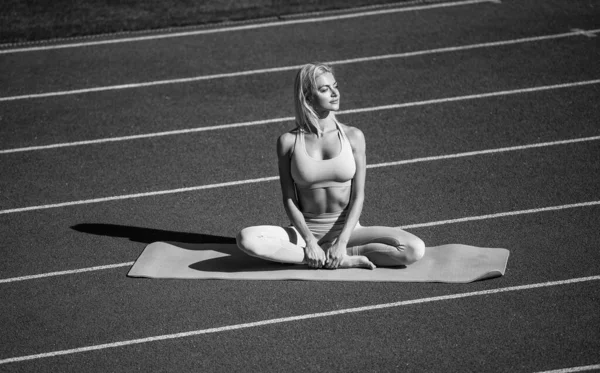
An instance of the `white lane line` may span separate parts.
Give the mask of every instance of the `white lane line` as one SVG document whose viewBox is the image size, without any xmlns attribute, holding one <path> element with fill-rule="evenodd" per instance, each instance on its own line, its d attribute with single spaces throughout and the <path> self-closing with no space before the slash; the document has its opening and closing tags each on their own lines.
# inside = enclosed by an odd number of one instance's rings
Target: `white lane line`
<svg viewBox="0 0 600 373">
<path fill-rule="evenodd" d="M 600 136 L 590 136 L 592 137 L 577 138 L 540 143 L 536 143 L 517 146 L 499 148 L 451 154 L 436 156 L 418 158 L 400 161 L 379 163 L 379 164 L 368 165 L 367 168 L 373 168 L 395 166 L 413 163 L 432 161 L 480 155 L 490 154 L 514 151 L 524 150 L 544 147 L 570 144 L 582 142 L 595 141 L 600 140 Z"/>
<path fill-rule="evenodd" d="M 287 317 L 259 321 L 191 331 L 149 337 L 102 344 L 37 354 L 10 358 L 0 360 L 0 364 L 5 364 L 52 357 L 107 349 L 139 344 L 197 336 L 203 335 L 272 325 L 318 318 L 329 317 L 406 306 L 434 302 L 459 299 L 478 296 L 485 296 L 502 293 L 535 289 L 557 286 L 567 285 L 600 280 L 600 276 L 585 277 L 515 286 L 470 292 L 424 298 L 352 308 Z"/>
<path fill-rule="evenodd" d="M 62 207 L 97 203 L 145 197 L 188 192 L 225 187 L 279 180 L 279 176 L 270 176 L 261 178 L 233 181 L 220 183 L 158 191 L 122 195 L 67 202 L 1 210 L 0 215 L 14 213 L 39 210 Z M 441 160 L 457 158 L 506 152 L 525 150 L 529 149 L 594 141 L 600 140 L 600 136 L 590 136 L 592 137 L 579 138 L 516 146 L 482 150 L 436 156 L 418 158 L 393 162 L 389 162 L 367 165 L 367 168 L 375 168 L 395 166 L 406 164 Z"/>
<path fill-rule="evenodd" d="M 410 229 L 457 223 L 490 219 L 513 216 L 538 213 L 552 211 L 584 207 L 600 206 L 600 200 L 580 203 L 570 204 L 523 210 L 491 214 L 461 218 L 425 223 L 414 224 L 402 226 L 399 228 L 406 229 Z"/>
<path fill-rule="evenodd" d="M 359 6 L 343 9 L 319 10 L 257 18 L 253 18 L 238 20 L 230 20 L 210 24 L 201 24 L 182 26 L 170 26 L 154 29 L 128 30 L 67 37 L 60 37 L 49 39 L 11 42 L 0 44 L 0 49 L 22 48 L 27 46 L 59 44 L 82 42 L 86 40 L 99 40 L 111 38 L 115 39 L 123 37 L 132 37 L 144 35 L 156 35 L 171 34 L 177 32 L 185 32 L 204 29 L 220 29 L 248 24 L 254 24 L 272 22 L 276 17 L 278 21 L 295 19 L 323 17 L 328 15 L 358 13 L 381 9 L 387 9 L 411 6 L 444 2 L 449 0 L 400 0 L 400 2 L 392 3 Z M 500 3 L 500 0 L 488 0 L 492 2 Z"/>
<path fill-rule="evenodd" d="M 215 74 L 175 79 L 171 79 L 136 83 L 97 87 L 72 90 L 14 96 L 0 97 L 0 102 L 51 97 L 109 91 L 139 88 L 163 85 L 174 84 L 188 83 L 207 80 L 236 77 L 258 74 L 270 73 L 294 70 L 299 69 L 302 65 L 290 66 L 275 68 L 259 69 L 239 72 Z"/>
<path fill-rule="evenodd" d="M 219 28 L 215 28 L 163 34 L 132 37 L 115 39 L 63 44 L 0 50 L 0 54 L 5 54 L 60 49 L 124 43 L 192 36 L 198 35 L 238 31 L 244 31 L 263 28 L 321 22 L 332 21 L 364 17 L 422 10 L 434 9 L 477 4 L 484 3 L 495 3 L 495 1 L 487 0 L 466 0 L 460 1 L 422 5 L 397 8 L 388 8 L 384 9 L 329 16 L 321 16 L 309 18 L 252 24 Z"/>
<path fill-rule="evenodd" d="M 513 216 L 538 213 L 583 207 L 600 206 L 600 200 L 580 203 L 570 204 L 523 210 L 498 213 L 438 221 L 401 226 L 398 228 L 407 229 L 459 223 L 469 221 L 485 220 L 490 219 Z M 10 278 L 0 279 L 0 284 L 14 282 L 64 275 L 68 275 L 100 270 L 129 266 L 133 266 L 134 262 L 125 262 L 115 264 L 91 267 L 32 275 L 23 276 Z"/>
<path fill-rule="evenodd" d="M 270 119 L 211 126 L 159 132 L 135 135 L 70 142 L 45 145 L 6 149 L 0 150 L 0 154 L 5 154 L 30 151 L 44 150 L 67 147 L 98 144 L 112 142 L 126 141 L 149 138 L 187 134 L 198 132 L 227 129 L 242 127 L 285 122 L 290 121 L 294 121 L 294 117 L 283 117 Z M 510 90 L 444 98 L 371 107 L 345 110 L 339 112 L 340 115 L 399 109 L 404 108 L 469 100 L 536 92 L 577 87 L 598 84 L 600 83 L 600 79 L 575 82 Z"/>
<path fill-rule="evenodd" d="M 596 32 L 583 30 L 584 29 L 573 28 L 575 29 L 571 29 L 571 31 L 576 32 L 580 34 L 589 38 L 592 38 L 596 37 Z"/>
<path fill-rule="evenodd" d="M 134 262 L 125 262 L 123 263 L 119 263 L 107 265 L 98 266 L 83 268 L 72 270 L 68 270 L 52 272 L 33 275 L 2 279 L 0 279 L 0 284 L 13 282 L 30 280 L 64 275 L 69 275 L 87 272 L 103 270 L 129 266 L 133 266 Z"/>
<path fill-rule="evenodd" d="M 578 372 L 594 370 L 600 370 L 600 364 L 595 364 L 597 365 L 592 365 L 575 367 L 565 368 L 553 370 L 538 372 L 536 373 L 567 373 Z"/>
<path fill-rule="evenodd" d="M 340 113 L 346 114 L 368 112 L 374 109 L 380 110 L 395 109 L 410 107 L 459 101 L 485 98 L 535 92 L 550 90 L 567 88 L 590 85 L 598 84 L 600 83 L 600 79 L 576 82 L 526 88 L 485 93 L 437 99 L 408 103 L 395 104 L 375 107 L 377 108 L 354 109 L 346 110 Z"/>
<path fill-rule="evenodd" d="M 166 136 L 179 135 L 200 132 L 226 129 L 274 123 L 280 123 L 288 121 L 294 121 L 294 117 L 281 117 L 283 118 L 278 118 L 245 122 L 231 124 L 219 125 L 167 131 L 143 134 L 117 137 L 96 139 L 46 145 L 17 148 L 0 150 L 0 154 L 5 154 L 29 151 L 45 150 L 57 148 L 98 144 L 112 142 L 126 141 L 133 140 Z"/>
<path fill-rule="evenodd" d="M 0 97 L 0 102 L 62 96 L 108 91 L 139 88 L 163 85 L 187 83 L 209 80 L 279 72 L 290 71 L 299 69 L 302 65 L 293 65 L 282 67 L 259 69 L 227 73 L 213 74 L 182 78 L 161 80 L 145 82 L 96 87 L 71 90 L 22 95 L 12 96 Z M 586 31 L 580 30 L 575 30 L 565 33 L 531 37 L 508 40 L 440 48 L 375 56 L 363 57 L 341 60 L 329 61 L 325 62 L 332 65 L 338 65 L 368 62 L 390 59 L 403 58 L 432 54 L 445 53 L 475 49 L 495 47 L 518 44 L 570 37 L 576 37 L 600 32 L 600 28 Z"/>
<path fill-rule="evenodd" d="M 0 215 L 5 214 L 53 208 L 72 206 L 121 200 L 170 194 L 196 191 L 210 189 L 247 184 L 278 180 L 279 176 L 271 176 L 273 177 L 268 177 L 212 184 L 190 187 L 150 192 L 98 198 L 76 201 L 65 202 L 61 203 L 44 205 L 4 210 L 0 210 Z"/>
</svg>

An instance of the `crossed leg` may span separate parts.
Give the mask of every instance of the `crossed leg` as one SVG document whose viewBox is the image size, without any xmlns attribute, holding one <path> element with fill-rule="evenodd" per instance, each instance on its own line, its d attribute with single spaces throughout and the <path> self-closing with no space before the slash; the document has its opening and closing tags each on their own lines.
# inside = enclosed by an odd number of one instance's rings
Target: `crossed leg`
<svg viewBox="0 0 600 373">
<path fill-rule="evenodd" d="M 363 227 L 358 223 L 351 235 L 348 245 L 347 256 L 341 263 L 340 267 L 366 267 L 373 268 L 370 262 L 378 266 L 390 266 L 407 265 L 415 262 L 424 256 L 425 247 L 424 242 L 414 235 L 398 228 L 377 226 Z M 247 227 L 239 232 L 236 238 L 238 247 L 248 255 L 277 262 L 299 264 L 306 263 L 304 248 L 307 244 L 294 227 L 262 226 Z M 330 243 L 320 242 L 326 249 Z"/>
<path fill-rule="evenodd" d="M 245 228 L 239 232 L 236 238 L 237 246 L 244 252 L 249 255 L 263 259 L 282 263 L 301 264 L 307 263 L 304 250 L 306 243 L 294 227 L 262 226 L 256 226 Z M 359 254 L 353 256 L 347 255 L 340 264 L 340 268 L 362 267 L 374 269 L 374 265 L 364 256 Z M 320 243 L 322 247 L 327 248 L 330 243 Z"/>
<path fill-rule="evenodd" d="M 348 245 L 348 255 L 361 255 L 365 256 L 377 266 L 388 266 L 409 265 L 419 260 L 424 256 L 425 250 L 425 244 L 421 239 L 414 235 L 399 228 L 393 227 L 375 226 L 365 227 L 357 224 L 351 235 Z"/>
<path fill-rule="evenodd" d="M 244 252 L 249 255 L 263 259 L 283 263 L 300 264 L 305 263 L 305 254 L 303 248 L 307 245 L 304 240 L 298 233 L 294 227 L 285 227 L 264 225 L 260 226 L 247 227 L 241 230 L 236 237 L 237 246 Z"/>
</svg>

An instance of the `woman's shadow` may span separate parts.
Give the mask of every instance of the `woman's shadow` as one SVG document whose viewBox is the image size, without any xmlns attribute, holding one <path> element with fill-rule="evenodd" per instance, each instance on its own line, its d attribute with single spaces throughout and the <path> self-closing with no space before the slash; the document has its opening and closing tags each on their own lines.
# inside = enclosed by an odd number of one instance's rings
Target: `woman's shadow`
<svg viewBox="0 0 600 373">
<path fill-rule="evenodd" d="M 228 237 L 194 233 L 169 231 L 151 228 L 136 227 L 112 224 L 94 223 L 81 223 L 70 227 L 79 232 L 97 235 L 106 236 L 127 238 L 132 241 L 148 244 L 159 241 L 187 244 L 217 243 L 226 244 L 236 244 L 235 237 Z"/>
<path fill-rule="evenodd" d="M 192 251 L 215 251 L 226 255 L 215 258 L 209 258 L 192 263 L 188 267 L 199 271 L 218 272 L 266 271 L 290 269 L 290 265 L 266 261 L 248 256 L 236 247 L 236 238 L 195 233 L 168 231 L 159 229 L 98 223 L 81 223 L 71 227 L 73 230 L 84 233 L 105 236 L 126 238 L 132 241 L 147 244 L 158 242 L 164 242 L 177 248 Z"/>
</svg>

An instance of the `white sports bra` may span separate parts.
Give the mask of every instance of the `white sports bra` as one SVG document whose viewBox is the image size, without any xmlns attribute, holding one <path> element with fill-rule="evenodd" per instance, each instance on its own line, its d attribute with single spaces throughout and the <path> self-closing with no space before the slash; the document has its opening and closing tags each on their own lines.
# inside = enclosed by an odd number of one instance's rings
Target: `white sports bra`
<svg viewBox="0 0 600 373">
<path fill-rule="evenodd" d="M 296 139 L 291 159 L 291 175 L 298 189 L 310 189 L 340 187 L 350 186 L 356 171 L 356 166 L 350 142 L 340 125 L 336 123 L 338 130 L 338 134 L 341 144 L 340 154 L 330 159 L 320 160 L 311 157 L 306 150 L 304 135 L 303 130 L 298 130 L 296 134 Z"/>
</svg>

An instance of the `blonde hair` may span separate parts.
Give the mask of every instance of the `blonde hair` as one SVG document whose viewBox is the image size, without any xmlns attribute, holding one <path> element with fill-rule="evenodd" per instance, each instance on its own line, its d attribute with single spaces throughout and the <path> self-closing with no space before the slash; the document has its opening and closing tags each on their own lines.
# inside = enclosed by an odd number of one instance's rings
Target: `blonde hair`
<svg viewBox="0 0 600 373">
<path fill-rule="evenodd" d="M 313 132 L 312 128 L 316 128 L 318 132 L 323 132 L 318 123 L 318 115 L 314 109 L 308 101 L 313 94 L 313 91 L 316 87 L 316 81 L 317 77 L 325 73 L 329 73 L 333 74 L 333 67 L 322 63 L 310 63 L 301 67 L 296 76 L 294 87 L 294 104 L 296 125 L 302 130 L 308 132 Z M 340 124 L 332 111 L 330 115 L 335 122 Z"/>
</svg>

